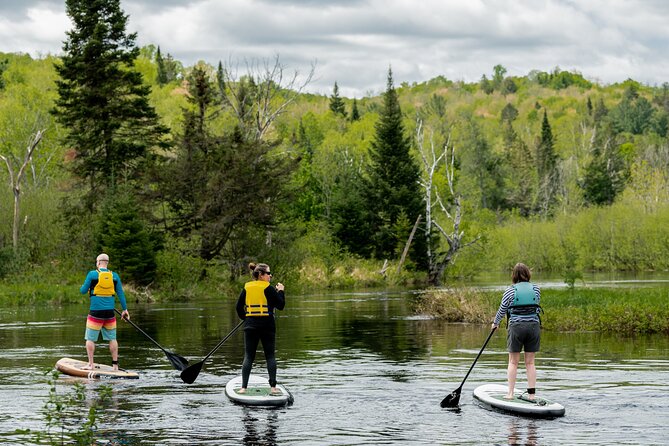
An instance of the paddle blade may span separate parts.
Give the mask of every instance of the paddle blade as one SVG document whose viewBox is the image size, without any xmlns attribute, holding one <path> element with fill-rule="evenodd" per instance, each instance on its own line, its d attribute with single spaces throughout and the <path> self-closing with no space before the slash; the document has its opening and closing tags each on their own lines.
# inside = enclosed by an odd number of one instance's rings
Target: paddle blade
<svg viewBox="0 0 669 446">
<path fill-rule="evenodd" d="M 458 406 L 460 397 L 460 389 L 457 389 L 457 390 L 448 395 L 441 401 L 440 406 L 443 408 L 453 408 Z"/>
<path fill-rule="evenodd" d="M 192 384 L 196 379 L 199 374 L 201 369 L 203 365 L 203 360 L 186 368 L 181 372 L 180 376 L 183 381 L 188 384 Z"/>
<path fill-rule="evenodd" d="M 187 359 L 177 354 L 170 352 L 165 352 L 168 359 L 172 365 L 176 370 L 182 371 L 188 367 L 189 363 Z"/>
</svg>

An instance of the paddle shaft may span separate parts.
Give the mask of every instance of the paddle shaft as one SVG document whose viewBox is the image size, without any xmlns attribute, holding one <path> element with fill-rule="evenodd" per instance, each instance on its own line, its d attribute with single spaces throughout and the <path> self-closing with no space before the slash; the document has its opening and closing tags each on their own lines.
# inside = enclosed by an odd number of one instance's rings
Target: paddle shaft
<svg viewBox="0 0 669 446">
<path fill-rule="evenodd" d="M 122 313 L 117 309 L 113 309 L 120 315 L 122 319 L 128 322 L 135 328 L 143 334 L 165 353 L 169 354 L 171 353 L 166 350 L 156 341 L 149 335 L 133 322 L 129 319 L 125 318 L 122 317 Z"/>
<path fill-rule="evenodd" d="M 475 365 L 484 350 L 496 329 L 496 327 L 491 330 L 491 331 L 482 347 L 479 352 L 473 363 L 469 369 L 460 386 L 457 390 L 461 390 L 465 382 Z"/>
<path fill-rule="evenodd" d="M 216 352 L 225 341 L 231 336 L 243 325 L 244 321 L 243 319 L 237 326 L 233 328 L 231 332 L 222 339 L 215 347 L 200 363 L 204 363 L 212 354 Z"/>
</svg>

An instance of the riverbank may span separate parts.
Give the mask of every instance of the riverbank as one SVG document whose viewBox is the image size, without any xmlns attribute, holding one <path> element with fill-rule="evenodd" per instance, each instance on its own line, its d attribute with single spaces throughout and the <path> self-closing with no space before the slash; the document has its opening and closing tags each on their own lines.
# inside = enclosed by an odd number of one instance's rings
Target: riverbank
<svg viewBox="0 0 669 446">
<path fill-rule="evenodd" d="M 542 290 L 541 305 L 544 311 L 542 318 L 542 325 L 545 330 L 586 332 L 591 331 L 619 333 L 630 335 L 641 333 L 662 333 L 669 334 L 669 288 L 600 288 L 552 289 Z M 413 307 L 414 313 L 426 315 L 451 322 L 459 322 L 489 324 L 493 319 L 501 300 L 502 291 L 484 291 L 471 288 L 430 289 L 415 297 Z"/>
</svg>

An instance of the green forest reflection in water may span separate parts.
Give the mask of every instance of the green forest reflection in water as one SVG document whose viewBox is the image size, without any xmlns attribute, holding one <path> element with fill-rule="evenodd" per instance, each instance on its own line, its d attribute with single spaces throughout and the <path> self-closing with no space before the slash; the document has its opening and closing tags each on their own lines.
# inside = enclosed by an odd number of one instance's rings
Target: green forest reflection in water
<svg viewBox="0 0 669 446">
<path fill-rule="evenodd" d="M 412 292 L 366 292 L 289 296 L 287 308 L 277 317 L 279 378 L 295 394 L 295 405 L 276 411 L 242 408 L 231 403 L 222 395 L 225 382 L 239 373 L 243 352 L 243 336 L 238 332 L 209 360 L 193 386 L 182 383 L 162 352 L 128 324 L 118 322 L 122 366 L 142 374 L 138 383 L 114 383 L 114 404 L 100 415 L 100 435 L 122 429 L 124 442 L 139 442 L 205 444 L 331 444 L 440 444 L 475 443 L 493 438 L 504 444 L 514 432 L 527 432 L 535 444 L 594 444 L 599 440 L 651 443 L 662 432 L 668 403 L 666 379 L 668 336 L 619 337 L 611 334 L 544 332 L 538 361 L 540 389 L 567 406 L 567 417 L 559 420 L 525 420 L 482 410 L 470 397 L 476 384 L 505 381 L 506 360 L 504 331 L 494 336 L 464 387 L 460 413 L 446 413 L 437 406 L 442 397 L 459 386 L 488 332 L 489 326 L 449 324 L 411 314 Z M 83 340 L 86 306 L 55 307 L 5 308 L 0 317 L 0 390 L 4 401 L 21 399 L 25 407 L 0 414 L 2 443 L 23 443 L 15 428 L 39 429 L 42 424 L 40 412 L 48 393 L 43 374 L 62 356 L 85 359 Z M 234 310 L 235 296 L 224 299 L 176 304 L 129 305 L 133 321 L 167 349 L 187 357 L 192 363 L 200 360 L 238 323 Z M 100 342 L 96 360 L 109 364 L 109 350 Z M 254 373 L 266 375 L 262 353 L 257 354 Z M 604 403 L 607 395 L 620 405 L 611 407 Z M 621 438 L 619 426 L 629 426 Z M 67 380 L 62 380 L 63 392 L 68 388 Z M 88 383 L 92 392 L 99 383 Z M 640 422 L 639 411 L 648 413 Z"/>
</svg>

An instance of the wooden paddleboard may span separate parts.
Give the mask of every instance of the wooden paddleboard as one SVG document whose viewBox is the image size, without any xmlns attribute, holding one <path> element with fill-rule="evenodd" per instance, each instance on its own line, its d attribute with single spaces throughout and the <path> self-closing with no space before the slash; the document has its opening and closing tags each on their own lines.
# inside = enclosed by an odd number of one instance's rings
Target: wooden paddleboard
<svg viewBox="0 0 669 446">
<path fill-rule="evenodd" d="M 83 367 L 88 365 L 88 362 L 70 358 L 62 358 L 56 362 L 56 369 L 62 373 L 72 376 L 94 379 L 139 379 L 139 374 L 122 369 L 117 371 L 113 370 L 112 366 L 95 363 L 94 366 L 95 366 L 94 370 L 84 370 Z"/>
<path fill-rule="evenodd" d="M 281 391 L 281 395 L 270 395 L 270 387 L 267 378 L 256 375 L 250 375 L 249 381 L 246 393 L 240 394 L 237 391 L 242 387 L 242 377 L 240 376 L 234 378 L 227 383 L 225 389 L 226 396 L 234 402 L 245 405 L 262 406 L 283 406 L 293 403 L 293 395 L 282 385 L 278 383 L 276 387 Z"/>
<path fill-rule="evenodd" d="M 507 386 L 496 384 L 485 384 L 474 389 L 474 398 L 481 402 L 485 407 L 519 415 L 542 418 L 554 418 L 564 416 L 565 412 L 565 408 L 560 404 L 541 397 L 537 396 L 534 402 L 527 401 L 519 398 L 522 394 L 516 393 L 513 400 L 508 400 L 504 398 L 507 392 Z"/>
</svg>

